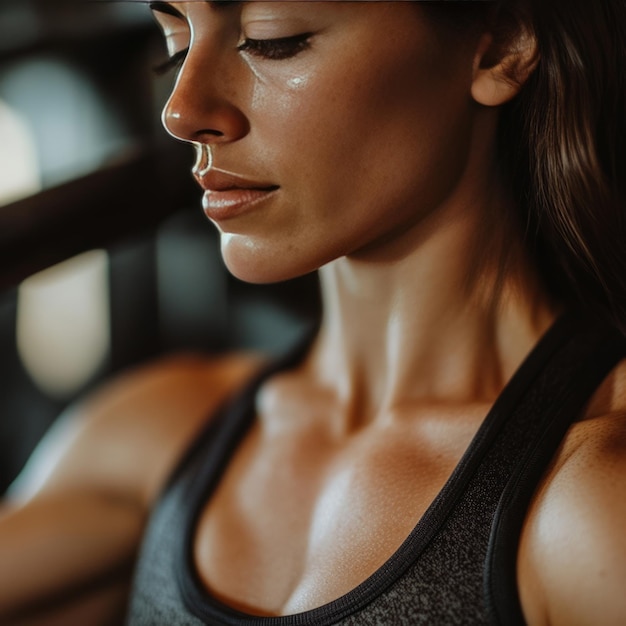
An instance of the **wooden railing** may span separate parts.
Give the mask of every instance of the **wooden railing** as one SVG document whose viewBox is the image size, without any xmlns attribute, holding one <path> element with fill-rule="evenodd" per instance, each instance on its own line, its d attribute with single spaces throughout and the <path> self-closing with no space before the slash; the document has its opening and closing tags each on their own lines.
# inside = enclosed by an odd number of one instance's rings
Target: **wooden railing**
<svg viewBox="0 0 626 626">
<path fill-rule="evenodd" d="M 191 155 L 181 147 L 164 153 L 145 151 L 121 163 L 0 208 L 0 290 L 15 286 L 22 280 L 36 272 L 87 250 L 110 246 L 121 240 L 153 228 L 169 214 L 193 203 L 199 204 L 199 194 L 196 190 L 190 174 L 184 164 Z"/>
</svg>

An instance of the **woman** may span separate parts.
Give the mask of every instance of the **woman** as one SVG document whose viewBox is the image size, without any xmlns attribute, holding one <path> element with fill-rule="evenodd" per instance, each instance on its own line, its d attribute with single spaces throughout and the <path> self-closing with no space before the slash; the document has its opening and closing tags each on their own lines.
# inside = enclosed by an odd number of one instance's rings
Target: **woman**
<svg viewBox="0 0 626 626">
<path fill-rule="evenodd" d="M 121 378 L 75 409 L 45 444 L 49 457 L 29 467 L 16 498 L 1 520 L 0 614 L 91 625 L 119 619 L 145 518 L 180 454 L 184 455 L 157 501 L 139 557 L 128 615 L 129 624 L 452 624 L 457 623 L 620 624 L 625 616 L 626 549 L 623 528 L 626 517 L 626 346 L 612 324 L 623 324 L 623 75 L 626 5 L 620 0 L 514 0 L 506 2 L 159 2 L 151 5 L 180 73 L 163 117 L 170 134 L 197 147 L 196 177 L 205 192 L 202 208 L 220 230 L 224 260 L 232 273 L 248 282 L 278 281 L 320 268 L 325 311 L 317 335 L 269 369 L 256 356 L 171 360 Z"/>
</svg>

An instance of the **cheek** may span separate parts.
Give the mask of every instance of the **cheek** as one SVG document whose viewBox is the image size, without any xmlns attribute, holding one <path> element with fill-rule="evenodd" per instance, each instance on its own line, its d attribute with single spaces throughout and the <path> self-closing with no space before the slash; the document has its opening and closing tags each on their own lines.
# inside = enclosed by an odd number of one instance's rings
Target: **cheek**
<svg viewBox="0 0 626 626">
<path fill-rule="evenodd" d="M 300 88 L 283 89 L 278 97 L 274 89 L 272 98 L 259 98 L 265 109 L 256 128 L 273 154 L 273 162 L 279 165 L 286 185 L 294 185 L 290 191 L 301 198 L 305 193 L 318 200 L 318 212 L 336 216 L 347 211 L 351 204 L 360 207 L 374 203 L 391 205 L 420 197 L 426 206 L 434 204 L 458 175 L 465 159 L 469 143 L 469 87 L 463 75 L 451 75 L 451 68 L 442 66 L 430 51 L 407 46 L 406 54 L 399 54 L 396 48 L 365 59 L 359 57 L 347 58 L 318 74 L 302 72 Z"/>
<path fill-rule="evenodd" d="M 353 153 L 360 155 L 369 162 L 375 162 L 381 172 L 397 169 L 401 172 L 405 165 L 438 170 L 443 154 L 453 155 L 465 139 L 460 129 L 467 121 L 469 87 L 465 83 L 461 71 L 454 73 L 455 67 L 438 61 L 435 54 L 426 48 L 407 47 L 406 53 L 399 56 L 392 51 L 380 59 L 378 64 L 360 74 L 355 74 L 350 84 L 350 99 L 358 105 L 351 108 L 348 102 L 344 112 L 344 125 L 337 126 L 344 144 L 352 137 L 354 141 Z"/>
<path fill-rule="evenodd" d="M 306 68 L 272 81 L 258 81 L 254 91 L 250 141 L 259 164 L 282 189 L 284 202 L 264 225 L 248 235 L 225 236 L 222 241 L 224 257 L 232 272 L 241 278 L 257 282 L 279 280 L 310 271 L 335 258 L 355 251 L 402 226 L 408 227 L 441 204 L 446 195 L 452 191 L 467 162 L 471 135 L 471 122 L 468 71 L 441 63 L 427 45 L 421 49 L 410 43 L 405 50 L 379 50 L 368 58 L 343 56 L 340 63 L 323 63 L 323 72 Z"/>
</svg>

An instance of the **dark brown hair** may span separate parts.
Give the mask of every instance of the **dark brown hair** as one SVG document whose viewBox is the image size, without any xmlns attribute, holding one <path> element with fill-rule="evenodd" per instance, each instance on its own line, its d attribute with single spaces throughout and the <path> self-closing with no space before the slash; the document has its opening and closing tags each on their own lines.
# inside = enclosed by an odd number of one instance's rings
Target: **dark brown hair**
<svg viewBox="0 0 626 626">
<path fill-rule="evenodd" d="M 510 32 L 511 25 L 535 34 L 540 62 L 516 99 L 504 107 L 500 129 L 500 154 L 518 204 L 527 243 L 549 290 L 566 305 L 578 306 L 626 330 L 626 0 L 511 0 L 439 2 L 423 3 L 438 18 L 465 28 L 470 22 L 484 24 L 487 18 L 495 30 L 504 24 L 504 32 Z"/>
<path fill-rule="evenodd" d="M 626 2 L 622 0 L 520 0 L 501 4 L 526 5 L 525 18 L 537 39 L 540 62 L 519 96 L 505 109 L 501 124 L 500 144 L 517 197 L 523 198 L 522 206 L 529 229 L 529 241 L 548 287 L 566 303 L 574 303 L 626 329 L 626 23 Z"/>
</svg>

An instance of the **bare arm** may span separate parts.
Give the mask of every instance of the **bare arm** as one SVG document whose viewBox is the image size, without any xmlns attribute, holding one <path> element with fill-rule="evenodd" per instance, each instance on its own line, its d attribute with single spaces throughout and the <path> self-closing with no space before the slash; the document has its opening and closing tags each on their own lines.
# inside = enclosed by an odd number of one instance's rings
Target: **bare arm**
<svg viewBox="0 0 626 626">
<path fill-rule="evenodd" d="M 123 613 L 132 568 L 149 508 L 176 459 L 215 407 L 256 366 L 256 360 L 233 358 L 209 361 L 192 357 L 180 357 L 141 369 L 110 384 L 63 416 L 44 440 L 0 507 L 0 624 L 85 625 L 118 624 Z"/>
<path fill-rule="evenodd" d="M 32 620 L 38 613 L 44 613 L 48 620 L 51 613 L 63 613 L 64 624 L 70 624 L 66 610 L 73 606 L 76 617 L 88 618 L 83 624 L 113 623 L 92 614 L 97 607 L 99 615 L 117 615 L 122 608 L 111 604 L 125 602 L 124 593 L 119 591 L 102 606 L 102 595 L 116 587 L 127 578 L 134 559 L 143 524 L 143 512 L 136 502 L 121 500 L 110 494 L 82 492 L 43 493 L 22 506 L 2 506 L 0 521 L 0 615 L 3 623 L 17 623 L 29 616 Z M 80 610 L 75 605 L 83 605 Z"/>
</svg>

